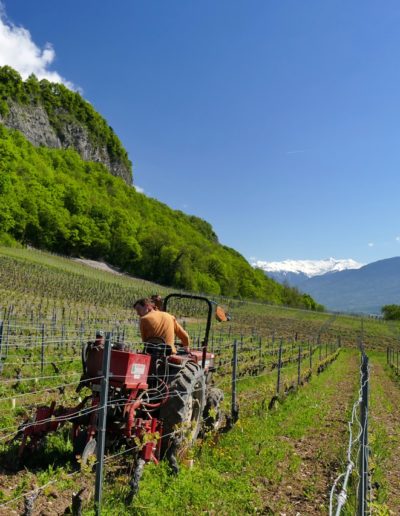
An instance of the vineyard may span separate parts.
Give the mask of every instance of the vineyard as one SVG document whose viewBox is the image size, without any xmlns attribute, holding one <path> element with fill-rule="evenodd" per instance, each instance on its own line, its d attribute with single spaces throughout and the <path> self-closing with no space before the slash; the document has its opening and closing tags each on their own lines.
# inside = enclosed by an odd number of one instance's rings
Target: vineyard
<svg viewBox="0 0 400 516">
<path fill-rule="evenodd" d="M 208 348 L 215 356 L 214 386 L 225 393 L 220 423 L 214 431 L 202 434 L 195 446 L 182 457 L 179 475 L 173 477 L 166 462 L 146 465 L 137 496 L 126 505 L 133 453 L 140 443 L 117 448 L 110 442 L 106 449 L 102 487 L 102 514 L 168 514 L 340 514 L 355 514 L 360 502 L 360 490 L 365 498 L 365 515 L 374 508 L 386 515 L 400 507 L 399 466 L 396 461 L 399 419 L 396 410 L 400 399 L 399 358 L 400 325 L 383 321 L 336 314 L 316 313 L 230 299 L 215 298 L 232 316 L 227 323 L 213 322 Z M 83 346 L 101 330 L 110 336 L 111 342 L 133 351 L 142 351 L 137 317 L 132 310 L 133 300 L 156 293 L 166 295 L 167 288 L 144 281 L 95 269 L 79 262 L 33 250 L 0 248 L 0 514 L 32 515 L 47 514 L 95 514 L 94 500 L 96 457 L 84 464 L 75 461 L 69 427 L 62 418 L 52 417 L 50 422 L 60 424 L 57 432 L 51 433 L 20 459 L 21 432 L 35 426 L 34 415 L 37 408 L 55 401 L 60 406 L 75 407 L 85 395 L 86 388 L 76 393 L 82 373 L 81 354 Z M 206 317 L 196 301 L 178 300 L 170 308 L 190 335 L 192 349 L 201 349 Z M 360 456 L 369 458 L 366 473 L 359 475 Z M 368 356 L 370 364 L 361 371 L 361 356 Z M 370 396 L 363 397 L 361 391 L 368 383 Z"/>
</svg>

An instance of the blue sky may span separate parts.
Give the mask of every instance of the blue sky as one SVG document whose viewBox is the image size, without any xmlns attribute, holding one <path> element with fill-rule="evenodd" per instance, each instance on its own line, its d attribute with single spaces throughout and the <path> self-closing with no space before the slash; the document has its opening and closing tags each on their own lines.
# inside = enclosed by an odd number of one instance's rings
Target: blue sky
<svg viewBox="0 0 400 516">
<path fill-rule="evenodd" d="M 146 193 L 176 208 L 211 221 L 222 243 L 239 250 L 245 257 L 263 260 L 350 258 L 366 263 L 400 254 L 399 186 L 400 154 L 400 3 L 396 0 L 377 1 L 286 0 L 121 0 L 117 2 L 93 0 L 63 2 L 10 0 L 4 2 L 3 24 L 16 33 L 23 26 L 41 54 L 49 42 L 56 54 L 43 62 L 43 70 L 55 72 L 78 87 L 115 130 L 128 151 L 134 166 L 134 180 Z"/>
</svg>

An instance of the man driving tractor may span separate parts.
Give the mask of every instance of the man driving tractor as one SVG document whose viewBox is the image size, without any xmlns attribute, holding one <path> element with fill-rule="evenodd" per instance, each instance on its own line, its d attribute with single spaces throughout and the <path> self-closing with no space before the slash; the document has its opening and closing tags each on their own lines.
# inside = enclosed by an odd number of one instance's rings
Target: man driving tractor
<svg viewBox="0 0 400 516">
<path fill-rule="evenodd" d="M 175 339 L 175 335 L 179 338 L 185 351 L 188 352 L 190 340 L 187 333 L 170 313 L 155 309 L 154 303 L 151 299 L 143 298 L 136 301 L 133 306 L 140 318 L 140 331 L 143 342 L 157 345 L 163 343 L 167 345 L 167 354 L 176 354 Z M 152 349 L 147 350 L 151 352 Z"/>
</svg>

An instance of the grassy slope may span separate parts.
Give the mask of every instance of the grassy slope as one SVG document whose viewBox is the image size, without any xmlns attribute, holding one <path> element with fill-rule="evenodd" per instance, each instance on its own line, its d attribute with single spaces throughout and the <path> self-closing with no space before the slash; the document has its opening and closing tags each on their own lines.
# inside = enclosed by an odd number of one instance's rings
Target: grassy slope
<svg viewBox="0 0 400 516">
<path fill-rule="evenodd" d="M 129 286 L 136 285 L 136 286 L 149 285 L 153 288 L 160 289 L 160 285 L 126 275 L 116 275 L 112 273 L 100 270 L 84 264 L 67 257 L 64 257 L 36 249 L 28 248 L 17 248 L 0 246 L 0 256 L 8 257 L 29 263 L 43 265 L 47 267 L 61 270 L 66 273 L 78 274 L 87 278 L 91 278 L 99 280 L 103 282 L 112 283 L 119 285 Z"/>
</svg>

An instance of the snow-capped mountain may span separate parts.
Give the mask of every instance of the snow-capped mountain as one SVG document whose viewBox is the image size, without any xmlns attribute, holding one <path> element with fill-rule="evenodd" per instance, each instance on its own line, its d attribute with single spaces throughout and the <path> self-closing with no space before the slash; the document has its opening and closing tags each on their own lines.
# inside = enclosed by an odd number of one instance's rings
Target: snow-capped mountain
<svg viewBox="0 0 400 516">
<path fill-rule="evenodd" d="M 400 304 L 400 257 L 393 257 L 368 264 L 356 270 L 346 270 L 312 277 L 304 281 L 299 287 L 303 291 L 308 293 L 317 301 L 325 306 L 328 310 L 373 314 L 379 314 L 383 305 L 392 304 Z"/>
<path fill-rule="evenodd" d="M 339 259 L 331 258 L 323 260 L 287 260 L 279 262 L 270 262 L 258 260 L 252 263 L 254 267 L 260 268 L 265 271 L 267 275 L 280 282 L 285 281 L 294 286 L 298 285 L 309 278 L 322 275 L 329 273 L 338 272 L 349 269 L 358 269 L 365 265 L 352 259 Z"/>
<path fill-rule="evenodd" d="M 400 257 L 394 257 L 363 265 L 351 259 L 345 260 L 337 260 L 333 258 L 325 260 L 289 260 L 278 262 L 253 261 L 253 265 L 263 269 L 267 275 L 281 282 L 286 281 L 289 285 L 298 287 L 300 291 L 310 294 L 317 302 L 322 304 L 329 310 L 358 313 L 379 314 L 382 306 L 386 304 L 400 304 Z"/>
</svg>

